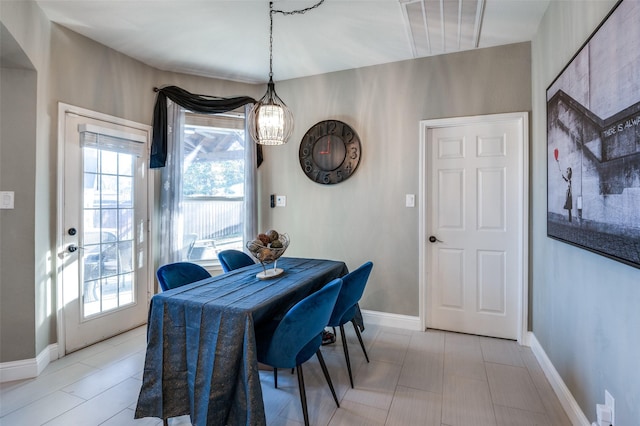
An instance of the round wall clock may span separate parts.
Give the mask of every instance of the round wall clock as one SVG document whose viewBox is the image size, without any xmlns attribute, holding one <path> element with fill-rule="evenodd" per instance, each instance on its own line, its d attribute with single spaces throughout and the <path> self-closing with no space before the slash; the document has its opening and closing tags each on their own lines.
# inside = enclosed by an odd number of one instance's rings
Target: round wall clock
<svg viewBox="0 0 640 426">
<path fill-rule="evenodd" d="M 337 120 L 325 120 L 316 124 L 309 129 L 301 140 L 299 151 L 299 158 L 301 167 L 306 176 L 315 182 L 326 185 L 339 183 L 347 179 L 353 174 L 359 163 L 361 155 L 361 144 L 357 133 L 347 124 Z"/>
</svg>

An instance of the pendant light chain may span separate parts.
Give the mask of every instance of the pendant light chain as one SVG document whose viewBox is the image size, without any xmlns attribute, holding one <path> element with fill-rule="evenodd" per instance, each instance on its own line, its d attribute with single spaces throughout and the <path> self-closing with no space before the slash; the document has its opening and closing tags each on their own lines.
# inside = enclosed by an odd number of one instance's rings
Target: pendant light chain
<svg viewBox="0 0 640 426">
<path fill-rule="evenodd" d="M 273 2 L 270 2 L 270 70 L 269 77 L 273 76 L 272 66 L 273 60 L 273 13 L 280 13 L 284 15 L 288 15 L 303 14 L 318 7 L 323 4 L 325 0 L 320 0 L 319 2 L 307 8 L 298 10 L 288 11 L 273 9 Z"/>
<path fill-rule="evenodd" d="M 313 6 L 301 10 L 287 11 L 277 10 L 273 9 L 273 1 L 269 3 L 270 28 L 269 47 L 269 80 L 266 93 L 260 100 L 256 102 L 248 115 L 247 120 L 249 123 L 248 130 L 253 140 L 257 143 L 263 145 L 281 145 L 286 143 L 292 132 L 294 123 L 292 112 L 280 98 L 276 93 L 273 78 L 273 13 L 280 13 L 284 15 L 303 14 L 310 10 L 314 9 L 321 5 L 326 0 L 321 0 Z"/>
<path fill-rule="evenodd" d="M 269 77 L 272 78 L 273 76 L 272 63 L 273 65 L 273 15 L 274 11 L 273 6 L 273 2 L 270 2 L 270 44 L 269 48 L 270 54 L 270 68 Z"/>
<path fill-rule="evenodd" d="M 272 13 L 280 13 L 284 15 L 304 14 L 306 12 L 316 8 L 323 4 L 325 0 L 321 0 L 316 4 L 305 9 L 290 11 L 276 10 L 272 10 Z"/>
</svg>

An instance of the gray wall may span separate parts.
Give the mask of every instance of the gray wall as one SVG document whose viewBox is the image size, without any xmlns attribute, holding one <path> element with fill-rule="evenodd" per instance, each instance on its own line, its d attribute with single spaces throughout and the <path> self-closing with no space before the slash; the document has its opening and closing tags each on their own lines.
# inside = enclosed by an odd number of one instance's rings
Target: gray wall
<svg viewBox="0 0 640 426">
<path fill-rule="evenodd" d="M 587 39 L 613 6 L 616 1 L 563 1 L 551 3 L 532 43 L 532 59 L 533 117 L 531 153 L 532 205 L 532 299 L 532 327 L 534 334 L 589 420 L 595 420 L 596 403 L 604 403 L 604 389 L 609 390 L 616 402 L 616 425 L 636 425 L 640 420 L 640 307 L 640 270 L 546 237 L 546 89 Z"/>
<path fill-rule="evenodd" d="M 50 222 L 49 127 L 46 99 L 48 93 L 50 25 L 39 8 L 32 2 L 1 1 L 0 6 L 3 39 L 2 44 L 2 124 L 0 156 L 2 190 L 15 190 L 15 209 L 0 212 L 0 226 L 2 237 L 0 257 L 0 309 L 1 315 L 0 362 L 32 358 L 52 342 L 51 317 L 55 315 L 55 295 L 52 291 L 51 266 L 53 248 L 50 238 Z"/>
<path fill-rule="evenodd" d="M 0 190 L 13 191 L 15 195 L 13 210 L 0 210 L 0 294 L 2 301 L 11 302 L 1 307 L 0 314 L 0 334 L 13 342 L 22 340 L 24 328 L 31 334 L 35 328 L 35 319 L 33 310 L 24 310 L 24 304 L 34 300 L 34 252 L 33 248 L 34 230 L 35 175 L 31 173 L 22 173 L 23 169 L 35 170 L 36 150 L 35 142 L 36 118 L 36 74 L 34 70 L 4 67 L 0 69 L 0 148 Z M 30 358 L 35 348 L 35 341 L 32 339 L 19 348 L 18 359 Z M 0 359 L 13 350 L 12 345 L 1 345 L 0 350 Z M 12 282 L 30 283 L 31 285 L 12 286 Z"/>
<path fill-rule="evenodd" d="M 416 199 L 416 208 L 405 208 L 405 194 L 419 194 L 419 121 L 427 119 L 531 110 L 530 61 L 530 43 L 512 45 L 387 64 L 276 83 L 276 90 L 295 113 L 295 130 L 287 146 L 265 148 L 265 164 L 260 167 L 261 191 L 261 229 L 272 227 L 289 234 L 291 242 L 287 255 L 344 259 L 351 270 L 368 260 L 374 261 L 374 268 L 361 303 L 364 309 L 415 316 L 419 315 L 418 250 L 422 239 L 418 234 L 418 206 L 423 200 Z M 328 119 L 339 119 L 351 125 L 359 134 L 362 144 L 362 160 L 353 176 L 340 184 L 327 186 L 315 183 L 304 175 L 298 160 L 300 142 L 306 131 L 316 123 Z M 268 208 L 269 195 L 273 193 L 287 196 L 287 207 Z"/>
</svg>

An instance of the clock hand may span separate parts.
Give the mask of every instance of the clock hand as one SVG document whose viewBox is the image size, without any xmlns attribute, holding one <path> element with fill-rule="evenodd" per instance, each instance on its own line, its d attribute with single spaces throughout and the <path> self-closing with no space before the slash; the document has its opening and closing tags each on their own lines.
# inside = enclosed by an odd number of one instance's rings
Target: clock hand
<svg viewBox="0 0 640 426">
<path fill-rule="evenodd" d="M 331 150 L 330 135 L 327 139 L 327 144 L 326 151 L 320 151 L 319 154 L 330 154 Z"/>
</svg>

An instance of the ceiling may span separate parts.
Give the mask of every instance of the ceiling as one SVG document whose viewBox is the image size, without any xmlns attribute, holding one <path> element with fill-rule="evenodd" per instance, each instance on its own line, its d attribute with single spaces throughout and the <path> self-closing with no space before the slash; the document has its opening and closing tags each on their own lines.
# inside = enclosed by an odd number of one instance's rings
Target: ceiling
<svg viewBox="0 0 640 426">
<path fill-rule="evenodd" d="M 286 15 L 278 13 L 273 14 L 273 74 L 276 81 L 472 49 L 513 43 L 531 40 L 550 0 L 325 0 L 322 5 L 303 14 Z M 264 83 L 269 79 L 269 0 L 35 0 L 50 20 L 158 69 L 252 83 Z M 274 9 L 284 11 L 300 10 L 314 5 L 317 0 L 283 0 L 274 2 Z"/>
</svg>

